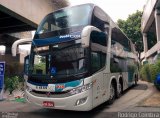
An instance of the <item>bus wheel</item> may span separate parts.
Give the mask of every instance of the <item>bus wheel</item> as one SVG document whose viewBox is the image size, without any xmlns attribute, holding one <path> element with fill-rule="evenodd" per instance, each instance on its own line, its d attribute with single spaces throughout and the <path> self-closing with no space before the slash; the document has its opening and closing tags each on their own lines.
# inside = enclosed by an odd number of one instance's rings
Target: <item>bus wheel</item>
<svg viewBox="0 0 160 118">
<path fill-rule="evenodd" d="M 115 98 L 115 87 L 113 83 L 111 83 L 110 88 L 110 96 L 108 102 L 110 104 L 112 104 L 114 102 Z"/>
<path fill-rule="evenodd" d="M 119 83 L 118 86 L 117 93 L 116 97 L 118 98 L 121 97 L 123 90 L 123 88 L 122 83 Z"/>
<path fill-rule="evenodd" d="M 137 86 L 137 78 L 135 78 L 135 82 L 134 85 Z"/>
<path fill-rule="evenodd" d="M 137 86 L 138 79 L 138 75 L 135 75 L 134 85 Z"/>
</svg>

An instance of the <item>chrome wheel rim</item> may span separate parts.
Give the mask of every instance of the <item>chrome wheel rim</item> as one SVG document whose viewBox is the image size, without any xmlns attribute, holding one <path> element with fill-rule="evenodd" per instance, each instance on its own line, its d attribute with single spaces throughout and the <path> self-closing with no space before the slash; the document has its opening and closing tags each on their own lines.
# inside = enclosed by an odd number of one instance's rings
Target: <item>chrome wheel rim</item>
<svg viewBox="0 0 160 118">
<path fill-rule="evenodd" d="M 115 91 L 113 85 L 111 85 L 110 88 L 110 99 L 113 99 L 115 94 Z"/>
<path fill-rule="evenodd" d="M 122 88 L 121 84 L 119 84 L 118 87 L 118 94 L 121 94 Z"/>
</svg>

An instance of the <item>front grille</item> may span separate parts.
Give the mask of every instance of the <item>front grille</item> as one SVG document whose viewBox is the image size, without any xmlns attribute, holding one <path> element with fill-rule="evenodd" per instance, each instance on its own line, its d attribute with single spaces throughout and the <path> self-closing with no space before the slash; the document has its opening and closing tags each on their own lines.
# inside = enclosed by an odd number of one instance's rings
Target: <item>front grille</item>
<svg viewBox="0 0 160 118">
<path fill-rule="evenodd" d="M 71 96 L 72 95 L 68 92 L 70 91 L 62 92 L 45 92 L 33 90 L 29 92 L 31 93 L 31 94 L 38 97 L 42 97 L 53 98 L 62 98 Z"/>
<path fill-rule="evenodd" d="M 34 76 L 32 76 L 28 78 L 28 82 L 29 81 L 36 83 L 45 84 L 49 84 L 62 83 L 68 82 L 76 80 L 78 80 L 80 79 L 74 76 L 72 76 L 64 78 L 59 79 L 51 78 L 48 79 L 44 77 Z"/>
</svg>

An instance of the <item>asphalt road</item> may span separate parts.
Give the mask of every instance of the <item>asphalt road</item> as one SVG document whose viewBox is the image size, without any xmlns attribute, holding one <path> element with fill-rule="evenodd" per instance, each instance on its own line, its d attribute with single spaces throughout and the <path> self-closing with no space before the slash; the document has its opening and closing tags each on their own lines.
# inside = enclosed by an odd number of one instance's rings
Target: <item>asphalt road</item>
<svg viewBox="0 0 160 118">
<path fill-rule="evenodd" d="M 109 104 L 105 103 L 99 106 L 91 111 L 87 112 L 83 112 L 67 111 L 58 110 L 48 109 L 41 108 L 28 103 L 18 103 L 9 101 L 1 101 L 0 104 L 0 111 L 3 113 L 0 113 L 0 117 L 5 118 L 10 118 L 8 117 L 12 116 L 12 118 L 90 118 L 88 117 L 97 118 L 114 118 L 118 117 L 118 112 L 139 112 L 139 109 L 141 112 L 154 111 L 160 111 L 160 108 L 145 108 L 138 106 L 138 103 L 144 99 L 148 97 L 154 92 L 153 90 L 153 86 L 145 82 L 141 81 L 140 80 L 137 86 L 134 86 L 125 91 L 121 97 L 115 101 L 112 105 L 107 105 Z"/>
</svg>

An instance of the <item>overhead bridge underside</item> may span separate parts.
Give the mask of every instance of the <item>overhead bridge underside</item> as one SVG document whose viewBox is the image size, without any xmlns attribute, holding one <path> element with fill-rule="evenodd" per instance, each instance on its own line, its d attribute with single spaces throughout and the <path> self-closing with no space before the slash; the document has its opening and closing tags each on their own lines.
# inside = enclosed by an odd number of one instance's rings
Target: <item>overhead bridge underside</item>
<svg viewBox="0 0 160 118">
<path fill-rule="evenodd" d="M 27 31 L 34 30 L 37 28 L 35 27 L 34 27 L 16 18 L 2 11 L 0 11 L 0 34 L 7 33 L 11 33 L 18 32 Z"/>
<path fill-rule="evenodd" d="M 0 0 L 0 34 L 5 33 L 12 33 L 26 31 L 35 30 L 40 22 L 44 17 L 45 16 L 49 13 L 54 11 L 55 7 L 55 6 L 53 3 L 54 0 Z M 64 2 L 62 0 L 60 1 Z"/>
</svg>

